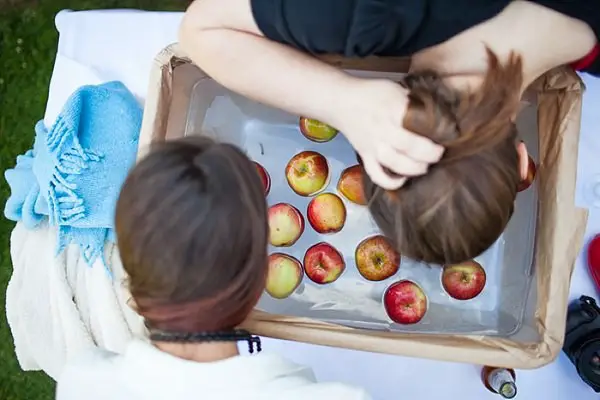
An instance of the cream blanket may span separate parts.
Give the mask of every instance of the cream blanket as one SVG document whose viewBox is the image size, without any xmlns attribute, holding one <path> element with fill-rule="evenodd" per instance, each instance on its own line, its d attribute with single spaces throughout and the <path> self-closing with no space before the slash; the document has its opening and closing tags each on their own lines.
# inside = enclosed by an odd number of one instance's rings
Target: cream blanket
<svg viewBox="0 0 600 400">
<path fill-rule="evenodd" d="M 91 268 L 85 264 L 76 246 L 69 247 L 58 257 L 54 256 L 57 235 L 56 228 L 43 223 L 37 230 L 28 230 L 19 222 L 12 233 L 10 242 L 13 271 L 6 293 L 6 315 L 14 340 L 16 356 L 23 370 L 42 370 L 56 380 L 67 361 L 82 350 L 97 347 L 119 353 L 123 351 L 132 337 L 146 335 L 142 319 L 127 306 L 128 295 L 124 287 L 124 273 L 116 246 L 108 243 L 104 254 L 113 274 L 112 278 L 99 260 Z"/>
</svg>

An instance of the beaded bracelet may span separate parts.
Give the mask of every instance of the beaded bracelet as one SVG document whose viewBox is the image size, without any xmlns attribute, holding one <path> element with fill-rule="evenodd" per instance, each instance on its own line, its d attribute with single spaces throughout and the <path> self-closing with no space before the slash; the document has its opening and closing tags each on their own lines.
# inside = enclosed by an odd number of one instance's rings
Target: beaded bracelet
<svg viewBox="0 0 600 400">
<path fill-rule="evenodd" d="M 169 332 L 151 329 L 150 332 L 150 340 L 154 341 L 169 342 L 233 342 L 246 341 L 248 344 L 250 354 L 254 353 L 255 347 L 257 352 L 262 351 L 260 337 L 251 335 L 247 330 L 237 330 L 210 332 L 185 333 Z"/>
</svg>

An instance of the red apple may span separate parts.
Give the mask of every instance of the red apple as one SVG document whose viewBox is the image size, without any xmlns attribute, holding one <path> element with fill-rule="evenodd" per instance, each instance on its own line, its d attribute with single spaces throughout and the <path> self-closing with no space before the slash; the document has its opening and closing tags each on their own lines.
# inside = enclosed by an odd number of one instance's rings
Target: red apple
<svg viewBox="0 0 600 400">
<path fill-rule="evenodd" d="M 268 274 L 266 284 L 266 290 L 269 295 L 277 299 L 283 299 L 288 297 L 294 292 L 301 282 L 303 275 L 303 271 L 302 264 L 295 258 L 286 254 L 280 253 L 272 253 L 268 259 Z"/>
<path fill-rule="evenodd" d="M 592 239 L 588 245 L 587 252 L 587 261 L 588 269 L 596 286 L 600 288 L 600 233 Z"/>
<path fill-rule="evenodd" d="M 363 183 L 363 168 L 359 165 L 355 165 L 345 169 L 341 174 L 337 187 L 338 191 L 347 199 L 352 202 L 361 205 L 366 205 L 367 201 L 364 194 Z"/>
<path fill-rule="evenodd" d="M 312 151 L 305 151 L 295 155 L 288 163 L 285 170 L 286 178 L 291 189 L 297 194 L 303 196 L 310 196 L 315 194 L 324 189 L 328 182 L 329 174 L 329 167 L 326 158 L 319 153 Z"/>
<path fill-rule="evenodd" d="M 271 185 L 271 180 L 269 175 L 265 168 L 260 164 L 258 162 L 254 162 L 264 187 L 265 197 L 269 193 Z"/>
<path fill-rule="evenodd" d="M 331 283 L 337 280 L 345 270 L 345 261 L 339 251 L 329 244 L 324 242 L 321 242 L 314 245 L 307 250 L 304 257 L 304 266 L 305 272 L 309 279 L 318 284 L 326 284 Z"/>
<path fill-rule="evenodd" d="M 427 298 L 423 290 L 414 282 L 407 280 L 401 280 L 390 285 L 385 291 L 383 301 L 386 312 L 392 321 L 405 325 L 418 323 L 425 316 L 428 306 Z"/>
<path fill-rule="evenodd" d="M 526 178 L 519 183 L 517 191 L 519 192 L 523 191 L 529 188 L 533 182 L 535 178 L 537 170 L 536 165 L 533 159 L 529 156 L 528 157 L 528 166 Z"/>
<path fill-rule="evenodd" d="M 315 142 L 327 142 L 333 139 L 337 135 L 338 130 L 317 120 L 301 117 L 299 121 L 299 125 L 301 133 L 308 139 Z"/>
<path fill-rule="evenodd" d="M 442 284 L 446 292 L 453 298 L 459 300 L 467 300 L 472 299 L 479 295 L 485 287 L 486 281 L 486 273 L 482 266 L 474 260 L 462 263 L 450 265 L 444 267 L 442 275 Z"/>
<path fill-rule="evenodd" d="M 313 198 L 308 205 L 307 210 L 307 217 L 310 224 L 316 232 L 323 234 L 330 233 L 335 233 L 341 231 L 346 221 L 346 209 L 342 200 L 337 195 L 330 193 L 322 193 Z"/>
<path fill-rule="evenodd" d="M 277 203 L 269 208 L 268 212 L 269 234 L 269 241 L 273 246 L 284 247 L 292 246 L 300 237 L 304 230 L 304 219 L 299 210 L 287 203 Z"/>
<path fill-rule="evenodd" d="M 393 247 L 385 237 L 381 235 L 376 235 L 363 240 L 357 247 L 355 251 L 355 260 L 358 271 L 365 279 L 372 281 L 382 281 L 394 275 L 398 270 L 400 265 L 401 259 L 400 255 Z"/>
</svg>

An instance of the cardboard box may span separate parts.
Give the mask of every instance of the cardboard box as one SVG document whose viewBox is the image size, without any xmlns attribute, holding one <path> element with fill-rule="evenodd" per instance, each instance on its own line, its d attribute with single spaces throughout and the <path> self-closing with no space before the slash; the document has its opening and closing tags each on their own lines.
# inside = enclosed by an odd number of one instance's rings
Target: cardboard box
<svg viewBox="0 0 600 400">
<path fill-rule="evenodd" d="M 540 367 L 550 362 L 560 353 L 564 337 L 566 313 L 571 274 L 580 249 L 587 219 L 587 212 L 574 206 L 579 130 L 583 85 L 575 73 L 564 67 L 546 73 L 527 90 L 527 100 L 537 103 L 537 124 L 539 135 L 538 200 L 538 215 L 534 265 L 536 281 L 531 307 L 535 308 L 531 325 L 536 331 L 537 340 L 525 340 L 518 333 L 508 338 L 477 335 L 438 335 L 411 333 L 397 333 L 351 328 L 310 319 L 271 314 L 255 311 L 243 326 L 255 334 L 289 340 L 368 351 L 442 360 L 527 369 Z M 211 79 L 191 62 L 175 44 L 166 48 L 157 56 L 152 70 L 140 138 L 139 158 L 146 154 L 151 143 L 181 137 L 185 134 L 188 106 L 194 85 L 201 80 Z M 407 72 L 410 60 L 398 58 L 345 59 L 334 56 L 325 56 L 325 61 L 345 69 L 396 72 Z"/>
</svg>

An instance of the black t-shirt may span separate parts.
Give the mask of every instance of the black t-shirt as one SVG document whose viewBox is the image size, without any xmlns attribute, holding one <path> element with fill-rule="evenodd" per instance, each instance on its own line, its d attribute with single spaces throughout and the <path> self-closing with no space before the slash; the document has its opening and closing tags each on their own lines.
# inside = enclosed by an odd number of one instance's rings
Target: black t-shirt
<svg viewBox="0 0 600 400">
<path fill-rule="evenodd" d="M 509 4 L 511 0 L 251 0 L 254 19 L 265 36 L 278 42 L 284 43 L 313 54 L 329 53 L 340 54 L 349 57 L 363 57 L 371 55 L 386 56 L 406 56 L 440 43 L 472 27 L 497 15 Z M 600 39 L 600 0 L 535 0 L 534 2 L 587 23 Z M 600 56 L 584 71 L 600 76 Z"/>
</svg>

